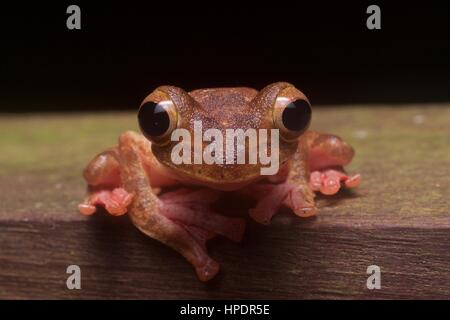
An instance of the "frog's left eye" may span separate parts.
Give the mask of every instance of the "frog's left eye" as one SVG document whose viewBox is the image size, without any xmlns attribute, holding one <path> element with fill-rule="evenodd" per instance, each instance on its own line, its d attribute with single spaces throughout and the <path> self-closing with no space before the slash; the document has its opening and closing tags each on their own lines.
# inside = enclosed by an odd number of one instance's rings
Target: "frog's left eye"
<svg viewBox="0 0 450 320">
<path fill-rule="evenodd" d="M 168 100 L 164 100 L 157 103 L 150 101 L 144 102 L 141 106 L 138 112 L 138 120 L 140 128 L 145 137 L 157 144 L 163 144 L 170 141 L 170 136 L 172 132 L 176 127 L 177 121 L 177 114 L 176 109 L 172 101 Z"/>
<path fill-rule="evenodd" d="M 276 100 L 274 112 L 274 124 L 280 130 L 280 134 L 284 139 L 289 141 L 297 139 L 309 126 L 311 119 L 312 111 L 309 102 L 305 99 L 301 98 L 293 100 L 286 97 L 278 97 Z"/>
</svg>

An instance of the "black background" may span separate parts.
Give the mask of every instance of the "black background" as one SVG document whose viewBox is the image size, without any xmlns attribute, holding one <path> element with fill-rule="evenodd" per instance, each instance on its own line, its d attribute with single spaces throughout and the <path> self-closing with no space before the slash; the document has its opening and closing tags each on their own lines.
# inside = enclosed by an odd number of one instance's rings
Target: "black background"
<svg viewBox="0 0 450 320">
<path fill-rule="evenodd" d="M 67 111 L 109 109 L 136 109 L 143 98 L 156 87 L 163 84 L 177 85 L 187 90 L 205 87 L 230 86 L 247 86 L 259 88 L 276 81 L 289 81 L 305 92 L 315 104 L 435 102 L 450 101 L 450 14 L 443 2 L 398 2 L 394 5 L 377 1 L 359 3 L 322 1 L 278 1 L 253 3 L 231 2 L 178 3 L 173 1 L 153 2 L 92 2 L 74 0 L 73 2 L 43 3 L 18 3 L 14 5 L 2 5 L 0 19 L 1 50 L 0 57 L 0 110 L 12 112 L 35 111 Z M 71 4 L 78 4 L 81 8 L 82 30 L 67 30 L 66 25 L 66 7 Z M 368 30 L 366 26 L 366 9 L 369 4 L 378 4 L 381 8 L 382 30 Z"/>
</svg>

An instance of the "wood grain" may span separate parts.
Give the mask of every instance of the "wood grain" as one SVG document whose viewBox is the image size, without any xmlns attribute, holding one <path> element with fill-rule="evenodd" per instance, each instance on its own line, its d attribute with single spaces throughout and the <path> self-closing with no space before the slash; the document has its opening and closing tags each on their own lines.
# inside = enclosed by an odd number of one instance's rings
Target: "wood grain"
<svg viewBox="0 0 450 320">
<path fill-rule="evenodd" d="M 138 232 L 126 217 L 114 218 L 103 213 L 87 218 L 76 213 L 76 204 L 83 196 L 85 187 L 80 174 L 82 167 L 95 152 L 112 145 L 120 132 L 135 127 L 133 114 L 108 114 L 0 116 L 0 291 L 0 298 L 112 298 L 135 298 L 154 299 L 177 298 L 259 298 L 272 299 L 325 298 L 339 299 L 428 298 L 450 298 L 450 180 L 449 176 L 450 152 L 450 105 L 385 107 L 374 108 L 359 106 L 315 109 L 313 125 L 315 129 L 339 134 L 356 147 L 357 155 L 349 171 L 363 173 L 363 184 L 354 192 L 341 192 L 337 197 L 319 197 L 320 215 L 310 219 L 300 219 L 283 209 L 270 226 L 262 226 L 250 221 L 243 244 L 236 244 L 222 238 L 209 242 L 210 253 L 222 264 L 220 276 L 209 283 L 199 283 L 189 265 L 175 252 Z M 245 215 L 247 203 L 244 199 L 226 195 L 217 205 L 221 211 Z M 82 272 L 82 290 L 66 290 L 66 267 L 72 264 L 80 265 Z M 382 273 L 382 289 L 370 291 L 366 287 L 366 267 L 373 264 L 380 266 Z"/>
</svg>

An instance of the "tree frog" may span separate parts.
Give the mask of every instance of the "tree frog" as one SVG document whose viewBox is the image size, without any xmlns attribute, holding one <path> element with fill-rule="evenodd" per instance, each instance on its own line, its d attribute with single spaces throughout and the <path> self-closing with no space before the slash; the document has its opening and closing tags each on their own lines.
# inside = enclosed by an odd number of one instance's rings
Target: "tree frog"
<svg viewBox="0 0 450 320">
<path fill-rule="evenodd" d="M 317 211 L 314 200 L 316 191 L 329 196 L 336 193 L 341 187 L 354 188 L 360 183 L 360 175 L 347 175 L 343 168 L 354 156 L 353 148 L 337 136 L 308 130 L 312 114 L 310 102 L 306 96 L 291 83 L 279 82 L 267 86 L 259 91 L 248 87 L 199 89 L 189 92 L 174 86 L 160 86 L 144 99 L 138 111 L 138 121 L 141 133 L 127 131 L 119 136 L 118 145 L 104 151 L 92 159 L 84 170 L 84 177 L 88 185 L 88 193 L 85 199 L 78 207 L 81 214 L 90 215 L 103 206 L 110 215 L 118 216 L 128 213 L 134 225 L 145 234 L 173 248 L 185 257 L 193 266 L 199 279 L 204 282 L 211 279 L 219 272 L 219 264 L 207 254 L 206 242 L 218 234 L 237 242 L 242 239 L 245 228 L 245 218 L 220 215 L 209 206 L 216 201 L 222 192 L 237 192 L 255 199 L 255 206 L 249 210 L 249 216 L 259 223 L 268 224 L 281 206 L 287 206 L 298 217 L 309 217 L 315 215 Z M 201 122 L 203 130 L 214 129 L 216 133 L 226 133 L 230 129 L 276 130 L 279 138 L 276 143 L 269 139 L 265 139 L 267 152 L 277 152 L 279 167 L 276 173 L 269 175 L 261 175 L 262 163 L 242 163 L 219 161 L 207 164 L 203 161 L 189 161 L 198 156 L 198 150 L 192 149 L 192 154 L 182 154 L 188 161 L 181 163 L 173 161 L 174 148 L 180 141 L 173 138 L 178 129 L 194 134 L 195 124 Z M 204 150 L 212 143 L 220 143 L 213 139 L 196 141 Z M 236 160 L 237 151 L 243 148 L 234 142 L 235 149 L 230 158 Z M 245 154 L 247 158 L 255 152 L 247 148 Z"/>
</svg>

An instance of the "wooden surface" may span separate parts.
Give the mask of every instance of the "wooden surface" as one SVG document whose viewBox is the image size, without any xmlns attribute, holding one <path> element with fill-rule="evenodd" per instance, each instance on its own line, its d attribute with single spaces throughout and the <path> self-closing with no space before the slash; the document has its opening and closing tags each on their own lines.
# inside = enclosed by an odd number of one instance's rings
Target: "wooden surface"
<svg viewBox="0 0 450 320">
<path fill-rule="evenodd" d="M 331 298 L 450 298 L 450 105 L 403 106 L 315 108 L 312 128 L 340 135 L 356 148 L 356 157 L 348 171 L 362 173 L 363 183 L 355 192 L 343 192 L 331 198 L 319 198 L 320 215 L 314 218 L 302 220 L 285 210 L 275 217 L 271 226 L 262 226 L 250 221 L 243 243 L 236 244 L 222 238 L 209 242 L 210 253 L 223 266 L 219 277 L 206 284 L 198 282 L 190 265 L 177 253 L 140 233 L 126 217 L 114 218 L 103 213 L 87 218 L 77 214 L 76 205 L 84 196 L 85 186 L 80 173 L 86 162 L 97 152 L 113 144 L 122 131 L 136 128 L 134 114 L 0 115 L 0 298 L 137 298 L 152 299 L 175 298 L 264 298 L 268 299 Z M 66 290 L 66 267 L 72 264 L 80 265 L 82 272 L 82 290 Z M 366 289 L 367 267 L 374 264 L 381 267 L 382 290 Z M 232 197 L 220 202 L 228 205 L 220 210 L 246 213 L 244 202 Z"/>
</svg>

